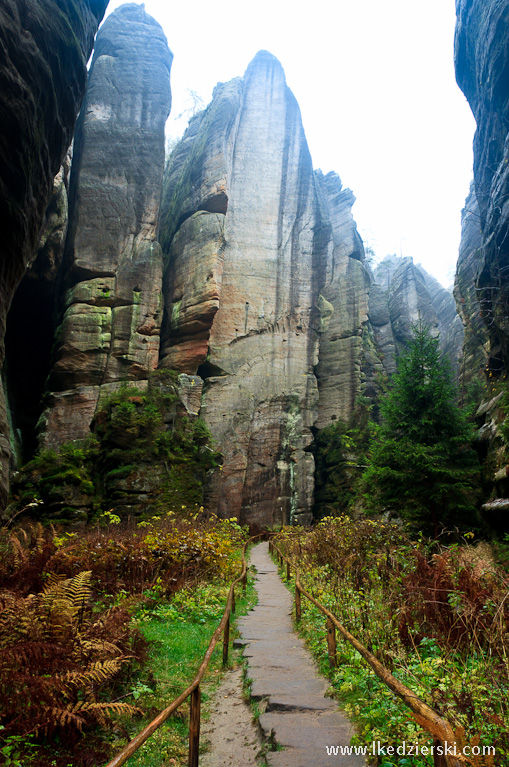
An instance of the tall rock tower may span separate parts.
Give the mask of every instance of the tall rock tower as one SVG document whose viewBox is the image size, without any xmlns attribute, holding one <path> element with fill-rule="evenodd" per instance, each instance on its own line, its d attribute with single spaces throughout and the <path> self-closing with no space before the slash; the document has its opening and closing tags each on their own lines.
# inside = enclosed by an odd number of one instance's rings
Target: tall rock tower
<svg viewBox="0 0 509 767">
<path fill-rule="evenodd" d="M 49 379 L 49 403 L 42 420 L 42 444 L 51 447 L 86 435 L 101 392 L 121 380 L 142 380 L 158 364 L 161 311 L 162 255 L 156 238 L 164 161 L 164 128 L 171 106 L 170 75 L 172 56 L 160 25 L 144 11 L 144 5 L 126 4 L 107 18 L 97 37 L 87 93 L 77 126 L 71 175 L 69 231 L 66 244 L 63 285 L 65 292 L 62 322 L 57 333 L 55 360 Z"/>
<path fill-rule="evenodd" d="M 222 516 L 237 516 L 243 522 L 264 525 L 308 520 L 313 501 L 314 459 L 308 450 L 318 413 L 317 365 L 320 333 L 330 327 L 334 313 L 344 312 L 335 322 L 344 331 L 341 318 L 345 312 L 339 307 L 351 287 L 365 295 L 362 245 L 349 215 L 353 198 L 349 192 L 338 202 L 340 182 L 314 175 L 298 106 L 286 84 L 281 64 L 271 54 L 263 51 L 251 62 L 243 78 L 217 86 L 211 106 L 193 120 L 184 138 L 171 157 L 162 208 L 162 244 L 168 259 L 165 281 L 165 316 L 160 365 L 175 368 L 191 377 L 189 384 L 201 392 L 200 410 L 224 456 L 223 466 L 212 479 L 209 502 Z M 348 258 L 355 251 L 355 285 L 350 285 Z M 358 318 L 347 318 L 359 335 Z M 320 294 L 327 281 L 329 300 Z M 356 386 L 355 372 L 346 386 Z M 349 402 L 352 398 L 350 391 L 342 396 Z M 336 302 L 336 290 L 343 291 Z M 340 217 L 332 224 L 334 212 Z"/>
</svg>

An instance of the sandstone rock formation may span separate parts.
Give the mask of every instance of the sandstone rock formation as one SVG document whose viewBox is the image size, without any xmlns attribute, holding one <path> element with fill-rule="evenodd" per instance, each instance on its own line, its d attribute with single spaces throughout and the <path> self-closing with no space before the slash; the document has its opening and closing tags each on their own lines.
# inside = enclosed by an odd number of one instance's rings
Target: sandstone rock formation
<svg viewBox="0 0 509 767">
<path fill-rule="evenodd" d="M 31 457 L 36 447 L 36 426 L 40 413 L 40 404 L 49 370 L 55 330 L 55 307 L 59 274 L 62 261 L 68 222 L 68 196 L 69 176 L 72 153 L 70 148 L 62 166 L 54 180 L 53 193 L 46 211 L 41 235 L 35 257 L 26 272 L 16 292 L 9 312 L 5 339 L 7 399 L 11 423 L 11 441 L 16 451 L 16 464 L 20 465 Z"/>
<path fill-rule="evenodd" d="M 477 125 L 474 141 L 474 169 L 475 191 L 479 209 L 482 238 L 481 261 L 477 275 L 480 304 L 490 339 L 489 366 L 493 375 L 500 375 L 509 368 L 509 194 L 509 3 L 505 0 L 456 0 L 457 20 L 455 44 L 456 77 L 471 106 Z"/>
<path fill-rule="evenodd" d="M 440 347 L 443 353 L 449 360 L 454 378 L 457 382 L 459 379 L 463 356 L 464 329 L 461 319 L 458 314 L 454 297 L 451 289 L 446 289 L 432 276 L 419 266 L 419 270 L 423 276 L 430 298 L 431 304 L 436 314 L 440 339 Z"/>
<path fill-rule="evenodd" d="M 225 458 L 212 483 L 209 502 L 222 516 L 238 516 L 241 521 L 259 525 L 293 521 L 310 513 L 313 489 L 313 458 L 306 450 L 312 441 L 311 428 L 316 418 L 317 388 L 313 368 L 318 358 L 318 277 L 326 246 L 314 175 L 297 104 L 286 84 L 281 64 L 267 52 L 259 52 L 242 78 L 217 87 L 210 108 L 195 118 L 171 160 L 163 207 L 164 246 L 169 250 L 169 266 L 165 279 L 165 323 L 161 363 L 205 380 L 201 411 Z"/>
<path fill-rule="evenodd" d="M 318 308 L 320 312 L 320 331 L 319 360 L 316 369 L 319 392 L 318 417 L 314 427 L 321 429 L 337 419 L 348 421 L 353 412 L 356 400 L 361 390 L 361 369 L 363 346 L 363 335 L 368 318 L 368 300 L 371 278 L 364 264 L 364 247 L 356 229 L 351 210 L 355 198 L 350 190 L 343 190 L 339 177 L 333 172 L 324 177 L 317 172 L 317 179 L 323 207 L 323 220 L 330 222 L 331 229 L 320 284 L 320 294 L 318 298 Z"/>
<path fill-rule="evenodd" d="M 313 172 L 297 104 L 286 85 L 282 67 L 269 53 L 259 52 L 243 77 L 217 87 L 209 109 L 195 116 L 168 164 L 162 206 L 161 241 L 168 264 L 164 276 L 165 303 L 160 364 L 191 376 L 200 414 L 210 427 L 225 462 L 212 479 L 208 500 L 211 509 L 255 526 L 308 520 L 313 502 L 313 458 L 310 452 L 314 429 L 322 429 L 337 420 L 351 420 L 359 394 L 377 397 L 376 373 L 394 373 L 397 353 L 411 337 L 411 324 L 419 318 L 445 331 L 455 322 L 454 298 L 408 259 L 387 259 L 379 269 L 377 285 L 365 264 L 364 249 L 352 217 L 353 196 L 335 173 Z M 462 341 L 448 337 L 454 355 Z"/>
<path fill-rule="evenodd" d="M 452 293 L 444 288 L 420 266 L 414 264 L 412 259 L 394 256 L 388 256 L 376 266 L 374 273 L 374 284 L 370 287 L 369 304 L 369 323 L 373 330 L 374 347 L 380 358 L 385 374 L 390 376 L 395 372 L 397 355 L 404 350 L 412 336 L 412 327 L 420 318 L 422 322 L 430 326 L 432 332 L 439 334 L 441 349 L 450 361 L 454 375 L 458 378 L 463 339 L 463 328 L 457 313 L 454 299 Z"/>
<path fill-rule="evenodd" d="M 91 52 L 94 36 L 107 4 L 107 0 L 78 0 L 70 5 L 51 0 L 5 0 L 0 11 L 0 90 L 2 94 L 0 105 L 0 218 L 3 233 L 0 266 L 0 366 L 3 362 L 6 319 L 13 295 L 35 253 L 40 236 L 44 215 L 52 193 L 53 182 L 72 137 L 76 117 L 85 90 L 87 61 Z M 5 505 L 8 489 L 8 468 L 10 455 L 9 432 L 3 394 L 0 390 L 0 508 Z"/>
<path fill-rule="evenodd" d="M 462 232 L 455 280 L 454 295 L 457 307 L 458 315 L 463 323 L 465 330 L 460 376 L 460 383 L 463 388 L 475 379 L 483 381 L 488 357 L 489 341 L 487 328 L 482 319 L 481 308 L 478 299 L 477 282 L 478 270 L 482 263 L 482 247 L 483 247 L 480 215 L 474 188 L 472 185 L 462 213 Z"/>
<path fill-rule="evenodd" d="M 189 483 L 201 486 L 205 471 L 216 465 L 208 487 L 208 509 L 254 527 L 311 520 L 314 485 L 313 433 L 337 420 L 351 420 L 359 394 L 377 397 L 377 373 L 390 374 L 418 316 L 441 331 L 455 324 L 450 295 L 409 259 L 388 258 L 372 276 L 352 215 L 353 196 L 335 173 L 314 172 L 298 109 L 278 60 L 262 50 L 250 64 L 244 76 L 217 86 L 210 107 L 194 117 L 168 162 L 163 185 L 164 125 L 170 106 L 170 70 L 172 57 L 160 27 L 139 5 L 127 4 L 111 15 L 99 32 L 85 100 L 76 131 L 69 188 L 67 166 L 56 181 L 37 256 L 19 291 L 8 339 L 12 383 L 26 379 L 28 368 L 15 364 L 26 304 L 33 295 L 33 309 L 40 317 L 40 379 L 29 394 L 15 386 L 22 401 L 11 426 L 28 442 L 33 433 L 42 381 L 49 368 L 44 414 L 39 421 L 40 446 L 54 447 L 89 435 L 91 422 L 98 435 L 109 412 L 144 410 L 149 392 L 168 396 L 173 406 L 147 456 L 130 442 L 128 429 L 121 430 L 121 444 L 104 435 L 105 455 L 100 456 L 103 498 L 127 515 L 152 507 L 163 483 L 177 498 L 181 487 L 171 454 L 180 437 L 175 425 L 179 418 L 196 465 L 187 463 Z M 73 503 L 66 487 L 54 487 L 53 501 L 65 515 L 72 506 L 84 518 L 96 503 L 87 478 Z M 207 422 L 224 461 L 219 468 L 197 414 Z M 121 389 L 122 380 L 137 384 L 133 396 Z M 106 395 L 120 389 L 119 395 L 104 408 Z M 54 356 L 49 366 L 49 347 L 54 339 Z"/>
<path fill-rule="evenodd" d="M 51 395 L 41 423 L 41 444 L 56 447 L 66 440 L 86 436 L 101 393 L 114 387 L 121 380 L 143 380 L 158 363 L 161 310 L 162 256 L 156 237 L 164 160 L 164 126 L 171 106 L 170 73 L 172 56 L 160 25 L 144 11 L 144 5 L 126 4 L 107 17 L 97 37 L 86 96 L 76 131 L 71 179 L 69 231 L 65 248 L 63 285 L 65 289 L 63 316 L 57 335 L 55 359 L 49 380 Z"/>
</svg>

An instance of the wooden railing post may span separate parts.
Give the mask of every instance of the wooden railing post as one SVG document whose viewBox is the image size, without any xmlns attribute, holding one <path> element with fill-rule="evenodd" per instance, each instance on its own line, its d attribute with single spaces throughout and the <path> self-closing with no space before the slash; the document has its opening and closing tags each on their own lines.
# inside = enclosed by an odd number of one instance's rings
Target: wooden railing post
<svg viewBox="0 0 509 767">
<path fill-rule="evenodd" d="M 295 589 L 295 613 L 296 621 L 299 622 L 301 621 L 301 599 L 300 588 L 298 584 L 296 578 Z"/>
<path fill-rule="evenodd" d="M 189 767 L 198 767 L 199 755 L 200 722 L 201 706 L 201 693 L 199 684 L 192 692 L 190 698 L 190 713 L 189 736 Z"/>
<path fill-rule="evenodd" d="M 337 653 L 336 636 L 336 632 L 335 627 L 330 618 L 327 618 L 327 640 L 328 652 L 329 668 L 334 670 L 337 666 Z"/>
<path fill-rule="evenodd" d="M 236 608 L 235 589 L 236 588 L 233 588 L 232 593 L 232 601 L 231 612 L 235 614 Z"/>
<path fill-rule="evenodd" d="M 229 615 L 224 628 L 223 643 L 223 666 L 226 666 L 228 663 L 229 638 L 230 620 Z"/>
<path fill-rule="evenodd" d="M 291 578 L 291 568 L 290 563 L 291 562 L 287 561 L 287 580 L 290 580 Z"/>
</svg>

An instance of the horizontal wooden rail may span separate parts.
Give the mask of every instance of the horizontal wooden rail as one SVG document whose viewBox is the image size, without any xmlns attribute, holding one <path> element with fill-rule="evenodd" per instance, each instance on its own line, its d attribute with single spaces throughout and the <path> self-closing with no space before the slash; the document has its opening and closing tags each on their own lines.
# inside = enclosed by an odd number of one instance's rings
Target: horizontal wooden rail
<svg viewBox="0 0 509 767">
<path fill-rule="evenodd" d="M 307 598 L 327 619 L 327 637 L 329 664 L 331 668 L 336 668 L 336 640 L 335 629 L 339 631 L 343 638 L 351 644 L 370 666 L 378 677 L 393 693 L 399 697 L 416 716 L 418 723 L 434 738 L 434 767 L 464 767 L 468 762 L 463 757 L 449 754 L 444 747 L 446 743 L 450 751 L 460 750 L 459 745 L 455 748 L 456 744 L 456 737 L 450 723 L 436 712 L 390 673 L 367 648 L 366 648 L 348 631 L 330 611 L 302 587 L 299 578 L 299 570 L 295 567 L 295 610 L 296 620 L 300 622 L 302 609 L 301 596 Z M 286 562 L 287 578 L 291 578 L 291 570 L 294 565 L 281 551 L 272 538 L 269 542 L 269 549 L 278 559 L 281 566 Z M 438 752 L 437 746 L 441 746 L 442 754 Z"/>
<path fill-rule="evenodd" d="M 105 767 L 121 767 L 190 696 L 189 752 L 189 767 L 198 767 L 200 726 L 201 702 L 200 684 L 205 673 L 214 650 L 222 634 L 223 636 L 223 664 L 227 665 L 228 661 L 230 614 L 235 611 L 235 586 L 241 583 L 245 592 L 247 584 L 247 569 L 246 554 L 247 546 L 256 539 L 268 533 L 261 533 L 250 538 L 244 545 L 242 555 L 242 571 L 239 577 L 233 581 L 230 587 L 226 604 L 221 621 L 211 638 L 209 645 L 196 675 L 186 690 L 145 727 L 140 733 L 125 746 L 123 750 L 108 763 Z"/>
</svg>

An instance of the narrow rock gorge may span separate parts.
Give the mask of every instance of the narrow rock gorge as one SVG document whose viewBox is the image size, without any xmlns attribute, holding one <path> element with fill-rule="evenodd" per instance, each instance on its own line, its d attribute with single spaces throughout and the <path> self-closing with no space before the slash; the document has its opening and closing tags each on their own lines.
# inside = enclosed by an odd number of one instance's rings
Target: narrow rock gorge
<svg viewBox="0 0 509 767">
<path fill-rule="evenodd" d="M 201 497 L 209 511 L 258 527 L 312 521 L 314 501 L 314 435 L 325 427 L 354 417 L 360 397 L 375 403 L 419 317 L 436 331 L 456 373 L 459 369 L 463 329 L 451 294 L 409 258 L 387 257 L 372 272 L 352 215 L 355 197 L 334 172 L 314 171 L 298 107 L 279 61 L 267 51 L 259 51 L 242 77 L 217 85 L 209 107 L 192 118 L 186 131 L 164 166 L 164 125 L 171 106 L 170 73 L 172 57 L 160 25 L 137 4 L 125 4 L 109 16 L 98 33 L 85 97 L 72 147 L 49 191 L 27 271 L 12 306 L 7 332 L 7 382 L 12 395 L 11 432 L 20 463 L 30 457 L 36 448 L 57 448 L 104 428 L 95 421 L 105 402 L 127 382 L 136 386 L 133 408 L 144 390 L 153 398 L 164 389 L 170 406 L 164 411 L 165 445 L 176 439 L 176 419 L 183 417 L 196 438 L 195 456 L 210 473 Z M 101 480 L 104 497 L 123 516 L 152 510 L 160 487 L 178 489 L 171 463 L 153 441 L 156 458 L 107 466 L 110 479 Z M 30 377 L 30 360 L 15 351 L 23 346 L 27 323 L 38 325 L 32 339 L 38 374 Z M 78 504 L 82 518 L 91 512 L 94 503 L 85 491 Z M 60 495 L 60 507 L 71 508 L 78 503 L 67 490 Z M 207 450 L 220 452 L 222 461 L 198 458 Z M 112 452 L 129 450 L 127 431 Z M 215 447 L 205 446 L 202 422 L 210 431 Z M 467 267 L 460 290 L 469 292 L 471 275 Z M 85 472 L 76 483 L 86 487 Z"/>
</svg>

